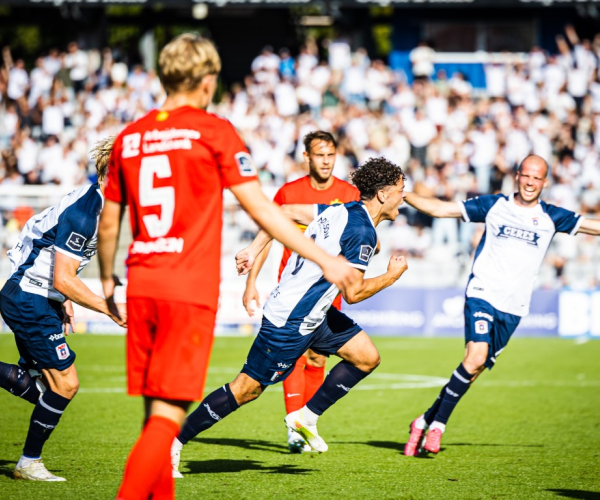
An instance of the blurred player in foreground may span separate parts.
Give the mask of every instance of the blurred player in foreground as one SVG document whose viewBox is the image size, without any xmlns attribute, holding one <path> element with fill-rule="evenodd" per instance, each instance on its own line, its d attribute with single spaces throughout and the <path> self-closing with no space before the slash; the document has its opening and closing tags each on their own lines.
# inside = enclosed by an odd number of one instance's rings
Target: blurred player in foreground
<svg viewBox="0 0 600 500">
<path fill-rule="evenodd" d="M 336 141 L 330 133 L 322 131 L 315 131 L 306 135 L 303 141 L 305 149 L 303 156 L 309 170 L 309 175 L 285 184 L 277 192 L 273 201 L 279 205 L 294 204 L 322 204 L 331 205 L 360 200 L 360 193 L 356 187 L 332 175 L 336 157 Z M 283 382 L 283 386 L 286 414 L 300 409 L 312 397 L 323 382 L 325 371 L 326 357 L 318 354 L 309 349 L 299 358 L 290 374 Z M 250 315 L 255 314 L 253 301 L 260 307 L 260 296 L 256 287 L 256 280 L 269 252 L 272 243 L 269 243 L 264 251 L 260 253 L 248 275 L 243 300 L 244 306 Z M 297 453 L 311 449 L 296 431 L 288 429 L 288 445 L 291 453 Z M 279 268 L 279 280 L 292 253 L 289 249 L 284 248 Z M 331 304 L 337 309 L 341 311 L 341 294 Z M 303 231 L 307 228 L 303 225 L 297 225 Z"/>
<path fill-rule="evenodd" d="M 206 111 L 214 94 L 221 65 L 219 56 L 211 41 L 185 33 L 164 46 L 159 58 L 160 78 L 167 95 L 164 105 L 125 128 L 116 140 L 107 178 L 106 202 L 99 228 L 99 256 L 102 281 L 107 298 L 113 295 L 112 273 L 123 209 L 129 205 L 133 239 L 127 260 L 128 270 L 127 309 L 129 315 L 127 345 L 128 393 L 145 397 L 145 426 L 128 459 L 118 497 L 123 500 L 174 497 L 169 449 L 184 421 L 190 401 L 201 399 L 212 346 L 220 278 L 222 211 L 222 189 L 228 187 L 258 224 L 283 243 L 322 267 L 326 279 L 345 287 L 351 278 L 351 269 L 343 258 L 334 258 L 302 236 L 279 208 L 265 197 L 257 180 L 255 167 L 241 139 L 228 121 Z"/>
<path fill-rule="evenodd" d="M 364 280 L 364 273 L 374 253 L 377 240 L 375 228 L 382 220 L 395 220 L 403 200 L 404 175 L 401 168 L 382 158 L 368 160 L 353 174 L 353 181 L 360 191 L 362 201 L 339 205 L 285 205 L 284 210 L 298 223 L 308 225 L 304 235 L 332 255 L 342 254 L 350 263 L 353 278 L 350 284 L 338 287 L 326 281 L 319 267 L 294 253 L 288 261 L 279 284 L 271 293 L 265 305 L 262 325 L 240 374 L 230 383 L 208 395 L 190 415 L 172 451 L 174 475 L 178 469 L 181 446 L 245 404 L 255 400 L 268 386 L 284 380 L 293 368 L 296 361 L 309 348 L 323 355 L 337 355 L 343 360 L 335 366 L 313 397 L 299 410 L 289 413 L 285 418 L 286 425 L 300 434 L 316 452 L 325 452 L 329 448 L 317 432 L 317 420 L 324 412 L 377 367 L 380 361 L 379 353 L 367 334 L 353 321 L 337 309 L 330 307 L 340 290 L 348 303 L 360 302 L 394 283 L 407 269 L 405 257 L 391 257 L 386 274 Z M 237 254 L 238 272 L 245 274 L 252 266 L 256 257 L 271 239 L 262 230 L 252 244 Z"/>
<path fill-rule="evenodd" d="M 571 211 L 548 204 L 539 199 L 543 189 L 547 184 L 548 165 L 540 156 L 531 155 L 523 160 L 516 174 L 517 193 L 510 195 L 486 195 L 460 202 L 448 202 L 407 193 L 405 199 L 408 204 L 433 217 L 462 217 L 465 222 L 485 222 L 485 232 L 475 253 L 471 276 L 466 289 L 465 316 L 465 356 L 430 409 L 410 424 L 410 437 L 404 451 L 407 456 L 416 456 L 422 444 L 426 451 L 437 453 L 440 449 L 442 435 L 453 410 L 470 386 L 486 367 L 491 369 L 523 317 L 528 314 L 532 290 L 544 257 L 555 233 L 560 232 L 574 235 L 578 232 L 600 236 L 600 221 L 586 219 Z"/>
<path fill-rule="evenodd" d="M 0 310 L 4 320 L 14 334 L 20 357 L 18 366 L 0 362 L 0 386 L 34 405 L 23 453 L 14 471 L 14 478 L 38 481 L 66 481 L 48 472 L 42 461 L 41 455 L 44 444 L 50 436 L 68 405 L 78 391 L 79 383 L 74 361 L 76 356 L 65 340 L 69 327 L 74 328 L 74 315 L 72 302 L 107 315 L 121 326 L 125 326 L 125 319 L 120 317 L 113 304 L 96 295 L 77 276 L 96 253 L 98 220 L 103 204 L 103 184 L 114 139 L 112 137 L 99 142 L 92 151 L 96 164 L 98 183 L 79 188 L 67 195 L 56 205 L 45 210 L 28 221 L 19 236 L 17 243 L 8 253 L 12 266 L 12 271 L 0 294 Z M 43 384 L 39 384 L 40 372 Z"/>
</svg>

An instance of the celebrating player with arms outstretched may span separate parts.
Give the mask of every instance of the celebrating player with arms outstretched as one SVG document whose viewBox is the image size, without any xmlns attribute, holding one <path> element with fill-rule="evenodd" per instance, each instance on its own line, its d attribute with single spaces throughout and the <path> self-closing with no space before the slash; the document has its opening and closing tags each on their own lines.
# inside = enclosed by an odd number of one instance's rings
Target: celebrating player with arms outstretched
<svg viewBox="0 0 600 500">
<path fill-rule="evenodd" d="M 356 187 L 332 175 L 336 157 L 336 141 L 330 133 L 322 131 L 315 131 L 306 135 L 303 141 L 305 149 L 303 156 L 309 170 L 309 175 L 285 184 L 277 192 L 273 201 L 279 205 L 294 204 L 322 204 L 331 205 L 360 200 L 360 193 Z M 309 349 L 296 362 L 293 370 L 283 382 L 284 398 L 287 414 L 299 409 L 311 398 L 323 382 L 325 370 L 326 358 Z M 268 255 L 271 243 L 260 253 L 249 274 L 243 299 L 244 306 L 251 316 L 254 312 L 252 301 L 260 306 L 260 299 L 256 286 L 256 279 Z M 288 447 L 292 453 L 311 450 L 299 434 L 288 428 Z M 279 279 L 292 253 L 285 247 L 279 267 Z M 337 309 L 341 311 L 341 294 L 331 304 Z M 307 226 L 299 225 L 303 232 Z"/>
<path fill-rule="evenodd" d="M 56 205 L 45 210 L 28 221 L 19 236 L 17 243 L 8 253 L 12 266 L 12 271 L 0 294 L 0 309 L 3 319 L 13 332 L 21 358 L 18 366 L 0 362 L 0 386 L 34 405 L 23 453 L 14 471 L 15 478 L 37 481 L 66 481 L 48 472 L 41 459 L 42 449 L 79 387 L 78 375 L 74 365 L 75 355 L 66 342 L 69 327 L 74 328 L 73 302 L 90 309 L 106 314 L 121 326 L 125 326 L 125 320 L 119 316 L 113 303 L 110 307 L 104 298 L 96 295 L 79 279 L 78 275 L 96 253 L 98 218 L 103 205 L 103 186 L 114 137 L 99 142 L 92 151 L 98 176 L 98 183 L 81 187 L 67 195 Z M 40 373 L 46 389 L 42 396 L 35 377 L 29 375 Z"/>
<path fill-rule="evenodd" d="M 352 271 L 343 258 L 334 258 L 302 236 L 279 208 L 265 197 L 257 180 L 254 165 L 242 141 L 228 121 L 206 111 L 216 89 L 221 63 L 217 52 L 211 42 L 195 35 L 183 34 L 164 47 L 159 58 L 160 78 L 168 97 L 161 109 L 152 111 L 126 128 L 116 140 L 108 175 L 105 209 L 100 222 L 99 253 L 102 280 L 107 298 L 113 294 L 112 273 L 123 208 L 129 206 L 133 237 L 128 259 L 128 301 L 129 329 L 127 337 L 128 393 L 145 397 L 146 424 L 128 459 L 118 499 L 172 498 L 173 493 L 169 449 L 183 422 L 190 402 L 201 397 L 212 345 L 220 278 L 222 211 L 222 189 L 228 187 L 258 224 L 287 246 L 319 264 L 328 280 L 342 287 L 348 284 Z"/>
<path fill-rule="evenodd" d="M 464 358 L 430 409 L 411 423 L 409 440 L 405 447 L 404 454 L 412 457 L 418 453 L 421 443 L 425 438 L 424 449 L 433 453 L 439 452 L 442 435 L 451 413 L 469 387 L 486 367 L 491 369 L 517 327 L 521 318 L 528 314 L 532 290 L 545 254 L 555 233 L 561 232 L 573 235 L 578 232 L 600 236 L 600 221 L 586 219 L 573 212 L 540 201 L 540 195 L 547 182 L 548 166 L 540 156 L 530 155 L 522 161 L 516 176 L 518 191 L 512 195 L 485 195 L 462 202 L 448 202 L 407 193 L 405 199 L 408 204 L 433 217 L 461 217 L 467 222 L 485 222 L 485 232 L 476 251 L 470 279 L 466 289 L 465 316 L 465 334 L 466 350 Z"/>
<path fill-rule="evenodd" d="M 289 259 L 278 286 L 273 290 L 265 305 L 262 325 L 240 374 L 230 383 L 208 395 L 188 418 L 179 438 L 173 443 L 172 460 L 176 471 L 182 445 L 243 405 L 256 399 L 268 386 L 285 379 L 300 356 L 309 348 L 323 355 L 335 354 L 343 359 L 332 370 L 314 396 L 302 408 L 287 415 L 285 424 L 300 434 L 314 450 L 321 452 L 327 451 L 327 445 L 318 435 L 316 426 L 319 416 L 377 367 L 380 361 L 378 351 L 366 333 L 353 321 L 330 305 L 340 290 L 348 303 L 360 302 L 394 283 L 407 268 L 405 257 L 391 257 L 386 274 L 364 280 L 364 272 L 374 253 L 377 240 L 375 228 L 382 220 L 395 220 L 403 197 L 404 177 L 402 169 L 383 158 L 369 160 L 354 173 L 353 181 L 360 191 L 362 201 L 339 205 L 289 205 L 283 208 L 297 222 L 308 225 L 305 234 L 331 255 L 344 255 L 352 267 L 353 279 L 350 284 L 339 287 L 328 283 L 317 266 L 294 253 Z M 261 231 L 250 247 L 238 253 L 238 271 L 244 273 L 251 268 L 255 255 L 259 254 L 270 239 Z"/>
</svg>

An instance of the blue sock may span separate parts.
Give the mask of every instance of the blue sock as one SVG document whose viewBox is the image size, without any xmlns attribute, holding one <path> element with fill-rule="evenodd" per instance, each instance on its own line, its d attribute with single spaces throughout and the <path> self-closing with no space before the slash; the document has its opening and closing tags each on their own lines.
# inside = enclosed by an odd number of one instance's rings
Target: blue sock
<svg viewBox="0 0 600 500">
<path fill-rule="evenodd" d="M 214 391 L 206 397 L 194 411 L 188 415 L 185 423 L 178 437 L 179 441 L 184 444 L 222 419 L 239 408 L 239 406 L 229 387 L 228 383 L 221 388 Z"/>
<path fill-rule="evenodd" d="M 322 415 L 327 409 L 344 396 L 357 384 L 369 374 L 360 370 L 344 360 L 334 367 L 327 376 L 321 386 L 314 395 L 305 405 L 313 412 L 318 415 Z"/>
<path fill-rule="evenodd" d="M 443 398 L 445 391 L 449 384 L 446 384 L 441 390 L 434 403 L 424 414 L 424 418 L 428 426 L 434 421 L 435 417 Z"/>
<path fill-rule="evenodd" d="M 42 396 L 37 402 L 31 416 L 29 429 L 23 450 L 23 455 L 29 458 L 37 458 L 41 456 L 42 448 L 58 423 L 70 400 L 47 389 Z"/>
<path fill-rule="evenodd" d="M 452 376 L 445 389 L 443 396 L 436 414 L 435 415 L 434 420 L 443 424 L 446 424 L 450 417 L 453 410 L 461 398 L 467 391 L 470 385 L 473 375 L 468 372 L 462 364 L 454 371 Z"/>
<path fill-rule="evenodd" d="M 33 404 L 37 403 L 40 393 L 36 385 L 35 379 L 31 377 L 27 371 L 18 366 L 0 362 L 0 386 L 12 394 L 17 396 Z"/>
</svg>

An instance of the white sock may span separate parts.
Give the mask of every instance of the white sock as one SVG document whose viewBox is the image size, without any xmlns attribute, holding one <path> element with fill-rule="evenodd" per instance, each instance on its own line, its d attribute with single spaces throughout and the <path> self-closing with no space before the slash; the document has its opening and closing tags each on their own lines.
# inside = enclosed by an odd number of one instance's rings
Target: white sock
<svg viewBox="0 0 600 500">
<path fill-rule="evenodd" d="M 38 460 L 42 457 L 32 458 L 26 457 L 22 455 L 19 460 L 17 464 L 17 467 L 24 468 L 29 466 L 33 461 Z"/>
<path fill-rule="evenodd" d="M 181 443 L 176 437 L 173 441 L 171 448 L 171 452 L 179 452 L 181 451 L 183 447 L 183 443 Z"/>
<path fill-rule="evenodd" d="M 420 415 L 416 420 L 415 425 L 416 428 L 422 430 L 426 429 L 427 427 L 427 423 L 425 419 L 424 420 L 424 415 Z"/>
<path fill-rule="evenodd" d="M 306 406 L 305 406 L 300 410 L 302 419 L 307 425 L 311 426 L 315 426 L 317 423 L 319 416 L 313 412 Z"/>
<path fill-rule="evenodd" d="M 446 424 L 441 423 L 436 421 L 434 421 L 429 428 L 429 431 L 436 429 L 442 430 L 441 431 L 442 433 L 445 432 Z"/>
</svg>

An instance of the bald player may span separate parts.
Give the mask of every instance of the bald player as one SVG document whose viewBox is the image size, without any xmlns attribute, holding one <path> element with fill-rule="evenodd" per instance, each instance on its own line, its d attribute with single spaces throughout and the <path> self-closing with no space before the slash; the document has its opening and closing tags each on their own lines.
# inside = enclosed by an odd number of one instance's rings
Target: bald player
<svg viewBox="0 0 600 500">
<path fill-rule="evenodd" d="M 432 453 L 440 451 L 441 439 L 452 412 L 469 387 L 485 368 L 491 369 L 523 317 L 528 314 L 533 288 L 542 262 L 554 235 L 558 232 L 574 235 L 578 232 L 593 235 L 600 235 L 600 221 L 587 219 L 571 211 L 545 203 L 540 198 L 543 188 L 547 185 L 548 165 L 540 156 L 530 155 L 522 161 L 516 174 L 517 192 L 510 195 L 484 195 L 461 202 L 448 202 L 411 193 L 405 194 L 405 202 L 432 217 L 446 217 L 461 218 L 466 222 L 485 222 L 485 231 L 476 250 L 470 278 L 466 289 L 465 316 L 465 337 L 466 351 L 462 362 L 453 373 L 449 381 L 431 407 L 411 423 L 409 440 L 403 452 L 408 456 L 416 456 L 421 448 Z"/>
</svg>

